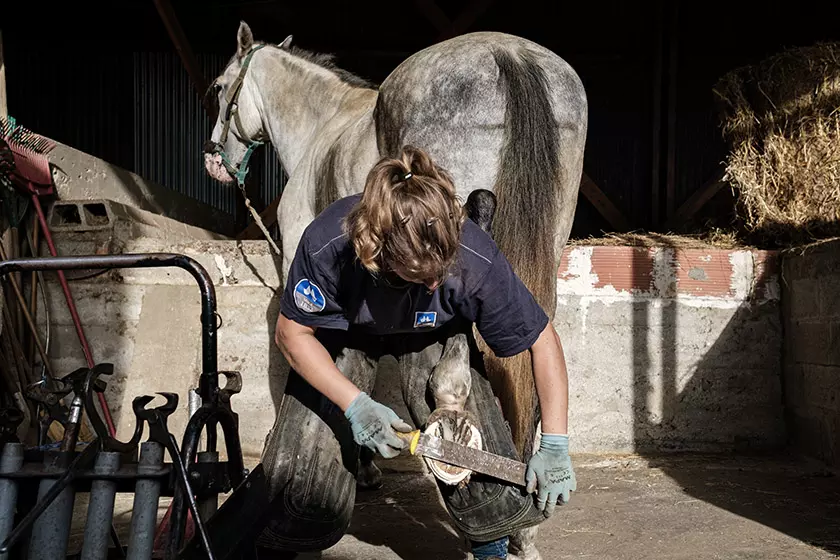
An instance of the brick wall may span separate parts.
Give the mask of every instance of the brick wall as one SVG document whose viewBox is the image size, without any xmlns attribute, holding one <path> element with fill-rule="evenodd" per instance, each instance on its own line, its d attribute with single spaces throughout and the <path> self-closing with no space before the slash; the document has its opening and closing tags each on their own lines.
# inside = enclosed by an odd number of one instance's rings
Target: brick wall
<svg viewBox="0 0 840 560">
<path fill-rule="evenodd" d="M 799 451 L 819 458 L 833 465 L 840 465 L 840 296 L 840 241 L 831 241 L 789 253 L 784 259 L 782 284 L 785 334 L 784 365 L 785 397 L 789 427 L 793 444 Z"/>
</svg>

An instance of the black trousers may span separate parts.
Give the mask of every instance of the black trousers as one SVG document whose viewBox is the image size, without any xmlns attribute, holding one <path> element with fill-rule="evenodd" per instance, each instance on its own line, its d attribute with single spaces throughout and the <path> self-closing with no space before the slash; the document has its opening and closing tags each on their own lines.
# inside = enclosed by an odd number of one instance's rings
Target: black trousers
<svg viewBox="0 0 840 560">
<path fill-rule="evenodd" d="M 295 372 L 291 371 L 275 423 L 266 440 L 262 460 L 270 484 L 271 504 L 258 544 L 271 549 L 302 552 L 326 549 L 338 542 L 350 525 L 356 491 L 356 478 L 360 448 L 353 440 L 350 425 L 340 408 L 324 397 Z M 448 337 L 458 332 L 466 333 L 469 340 L 472 386 L 465 408 L 476 420 L 487 451 L 519 460 L 510 432 L 484 372 L 482 357 L 476 347 L 470 324 L 453 324 L 432 332 L 406 335 L 373 336 L 355 331 L 316 330 L 316 336 L 332 356 L 339 370 L 363 391 L 372 393 L 379 359 L 386 355 L 393 355 L 400 364 L 401 390 L 416 427 L 424 427 L 434 405 L 428 390 L 428 378 L 441 356 Z M 474 473 L 465 487 L 455 487 L 438 482 L 438 487 L 454 524 L 466 538 L 476 541 L 494 540 L 539 523 L 546 518 L 535 508 L 534 497 L 513 485 Z"/>
</svg>

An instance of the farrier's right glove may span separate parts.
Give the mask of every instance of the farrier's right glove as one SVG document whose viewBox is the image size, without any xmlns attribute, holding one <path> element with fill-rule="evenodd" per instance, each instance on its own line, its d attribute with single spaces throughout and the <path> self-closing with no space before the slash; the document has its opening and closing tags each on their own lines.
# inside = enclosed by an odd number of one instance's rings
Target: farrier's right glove
<svg viewBox="0 0 840 560">
<path fill-rule="evenodd" d="M 345 412 L 345 417 L 350 421 L 354 440 L 357 444 L 367 447 L 373 451 L 378 451 L 383 458 L 392 458 L 397 456 L 400 450 L 406 446 L 406 441 L 396 435 L 395 430 L 401 432 L 412 432 L 412 427 L 404 421 L 390 408 L 375 401 L 362 391 L 351 403 Z"/>
<path fill-rule="evenodd" d="M 570 491 L 576 491 L 576 476 L 570 460 L 568 449 L 569 441 L 568 435 L 562 434 L 550 434 L 542 433 L 540 448 L 530 459 L 526 473 L 526 492 L 531 493 L 538 489 L 537 506 L 548 518 L 553 512 L 559 497 L 563 497 L 563 503 L 569 503 Z"/>
</svg>

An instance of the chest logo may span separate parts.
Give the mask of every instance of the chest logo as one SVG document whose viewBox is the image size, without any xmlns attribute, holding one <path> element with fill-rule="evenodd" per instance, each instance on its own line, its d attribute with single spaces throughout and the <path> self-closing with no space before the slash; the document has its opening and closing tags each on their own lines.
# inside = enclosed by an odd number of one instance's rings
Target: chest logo
<svg viewBox="0 0 840 560">
<path fill-rule="evenodd" d="M 415 312 L 415 321 L 414 326 L 415 328 L 422 327 L 435 327 L 436 323 L 436 312 Z"/>
<path fill-rule="evenodd" d="M 295 285 L 294 292 L 294 300 L 298 308 L 306 312 L 314 313 L 322 311 L 325 307 L 325 299 L 319 287 L 307 279 L 302 279 Z"/>
</svg>

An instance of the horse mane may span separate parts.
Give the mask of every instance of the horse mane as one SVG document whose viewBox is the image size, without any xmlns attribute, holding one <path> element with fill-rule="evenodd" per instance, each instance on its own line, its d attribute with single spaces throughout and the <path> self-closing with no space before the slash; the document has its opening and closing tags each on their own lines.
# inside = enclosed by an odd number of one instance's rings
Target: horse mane
<svg viewBox="0 0 840 560">
<path fill-rule="evenodd" d="M 378 89 L 378 84 L 356 75 L 338 66 L 335 62 L 335 55 L 328 53 L 318 53 L 304 49 L 294 45 L 288 48 L 279 46 L 273 43 L 269 43 L 261 41 L 254 41 L 254 45 L 262 45 L 276 48 L 302 59 L 317 65 L 330 71 L 338 77 L 343 82 L 353 87 L 368 89 Z M 236 60 L 238 57 L 235 53 L 229 60 L 226 67 Z"/>
<path fill-rule="evenodd" d="M 335 55 L 328 53 L 316 53 L 293 45 L 285 50 L 293 55 L 313 63 L 334 73 L 344 82 L 354 87 L 369 89 L 377 89 L 378 85 L 368 80 L 339 67 L 335 62 Z"/>
</svg>

